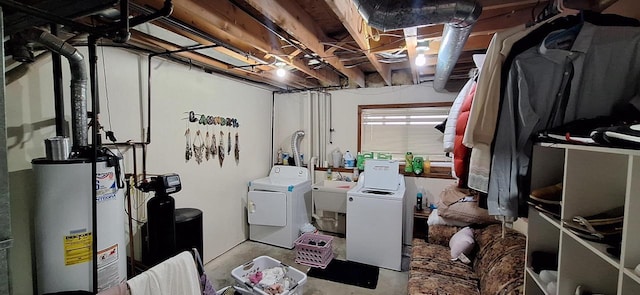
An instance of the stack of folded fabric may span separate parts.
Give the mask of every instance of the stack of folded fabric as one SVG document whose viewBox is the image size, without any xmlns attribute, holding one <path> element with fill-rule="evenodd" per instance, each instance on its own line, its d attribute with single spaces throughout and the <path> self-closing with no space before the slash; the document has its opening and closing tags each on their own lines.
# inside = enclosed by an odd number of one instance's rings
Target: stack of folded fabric
<svg viewBox="0 0 640 295">
<path fill-rule="evenodd" d="M 563 223 L 566 228 L 578 236 L 585 239 L 601 243 L 613 245 L 619 244 L 621 240 L 624 215 L 624 207 L 620 206 L 591 216 L 575 216 L 569 220 L 563 220 Z"/>
<path fill-rule="evenodd" d="M 562 200 L 562 194 L 563 186 L 561 182 L 557 184 L 553 185 L 532 190 L 529 197 L 528 203 L 532 206 L 539 211 L 549 214 L 555 218 L 560 219 L 561 206 Z"/>
</svg>

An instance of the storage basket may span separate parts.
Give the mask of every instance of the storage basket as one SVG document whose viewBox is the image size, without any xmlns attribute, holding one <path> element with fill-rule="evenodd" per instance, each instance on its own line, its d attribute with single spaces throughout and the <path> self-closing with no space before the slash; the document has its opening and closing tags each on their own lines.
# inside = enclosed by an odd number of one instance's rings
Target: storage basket
<svg viewBox="0 0 640 295">
<path fill-rule="evenodd" d="M 332 246 L 333 237 L 319 234 L 306 233 L 302 235 L 294 242 L 296 254 L 295 262 L 301 264 L 313 267 L 318 267 L 322 269 L 325 269 L 334 256 Z"/>
<path fill-rule="evenodd" d="M 290 266 L 283 264 L 279 261 L 268 256 L 261 256 L 233 269 L 231 274 L 239 286 L 245 286 L 241 287 L 250 290 L 256 295 L 269 295 L 267 293 L 257 286 L 252 286 L 249 281 L 249 276 L 259 271 L 275 267 L 283 266 L 287 269 L 285 276 L 291 278 L 296 282 L 289 290 L 282 293 L 280 295 L 303 295 L 303 287 L 307 280 L 306 274 Z M 245 290 L 239 290 L 243 295 Z"/>
</svg>

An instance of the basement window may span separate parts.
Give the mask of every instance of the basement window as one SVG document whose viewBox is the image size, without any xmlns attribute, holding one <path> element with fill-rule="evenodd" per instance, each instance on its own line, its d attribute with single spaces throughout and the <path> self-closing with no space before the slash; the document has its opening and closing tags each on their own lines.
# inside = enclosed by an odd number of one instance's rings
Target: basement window
<svg viewBox="0 0 640 295">
<path fill-rule="evenodd" d="M 451 158 L 447 157 L 443 150 L 443 133 L 434 127 L 442 122 L 447 118 L 451 105 L 450 101 L 441 103 L 396 104 L 380 105 L 359 105 L 358 110 L 359 125 L 358 132 L 359 139 L 358 150 L 362 152 L 373 152 L 375 158 L 378 153 L 390 154 L 392 158 L 404 164 L 406 152 L 411 151 L 414 157 L 419 156 L 430 160 L 432 167 L 451 167 Z"/>
</svg>

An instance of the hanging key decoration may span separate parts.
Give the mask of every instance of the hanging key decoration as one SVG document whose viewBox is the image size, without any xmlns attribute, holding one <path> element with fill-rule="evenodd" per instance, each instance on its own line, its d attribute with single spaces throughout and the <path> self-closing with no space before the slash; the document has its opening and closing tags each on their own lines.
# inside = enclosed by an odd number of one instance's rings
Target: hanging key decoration
<svg viewBox="0 0 640 295">
<path fill-rule="evenodd" d="M 204 142 L 205 146 L 204 156 L 207 161 L 209 161 L 210 157 L 211 138 L 208 130 L 206 133 Z"/>
<path fill-rule="evenodd" d="M 191 147 L 191 141 L 190 130 L 188 127 L 185 132 L 186 145 L 185 156 L 185 163 L 189 161 L 193 155 L 193 153 Z"/>
<path fill-rule="evenodd" d="M 220 131 L 220 139 L 218 149 L 218 157 L 221 168 L 222 166 L 225 156 L 224 147 L 224 139 L 223 141 L 224 136 L 224 132 L 222 131 Z"/>
<path fill-rule="evenodd" d="M 193 143 L 193 149 L 194 157 L 196 161 L 198 164 L 202 163 L 204 154 L 205 146 L 204 139 L 203 141 L 202 136 L 200 130 L 196 131 L 196 136 Z"/>
<path fill-rule="evenodd" d="M 239 163 L 240 156 L 239 143 L 239 135 L 237 131 L 235 134 L 235 149 L 234 147 L 235 159 L 236 165 L 240 164 Z"/>
</svg>

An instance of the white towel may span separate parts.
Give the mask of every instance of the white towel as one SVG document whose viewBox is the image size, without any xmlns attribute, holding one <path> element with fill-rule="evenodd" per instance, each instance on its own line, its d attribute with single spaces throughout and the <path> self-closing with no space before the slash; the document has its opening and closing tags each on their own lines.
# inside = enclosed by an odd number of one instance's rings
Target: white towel
<svg viewBox="0 0 640 295">
<path fill-rule="evenodd" d="M 171 295 L 175 294 L 186 295 L 201 295 L 198 273 L 193 257 L 189 252 L 185 251 L 173 257 L 172 257 L 131 279 L 127 282 L 129 286 L 131 295 Z"/>
</svg>

